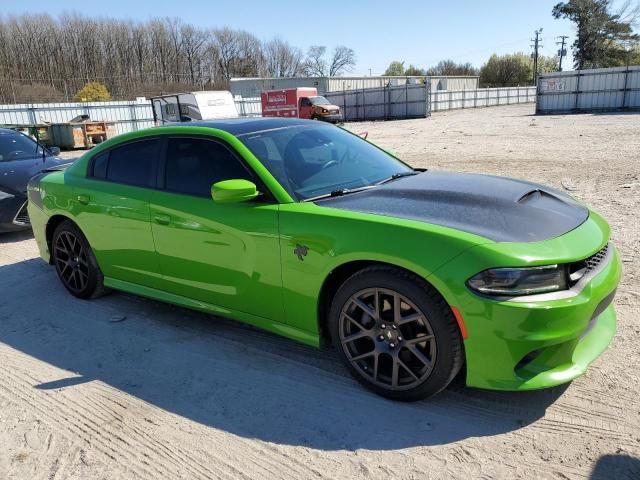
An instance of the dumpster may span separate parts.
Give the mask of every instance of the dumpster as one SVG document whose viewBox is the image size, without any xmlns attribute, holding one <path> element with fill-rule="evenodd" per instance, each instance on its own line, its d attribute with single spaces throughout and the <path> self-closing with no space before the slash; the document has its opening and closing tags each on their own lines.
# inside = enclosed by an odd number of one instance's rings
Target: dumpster
<svg viewBox="0 0 640 480">
<path fill-rule="evenodd" d="M 65 123 L 55 123 L 50 125 L 50 141 L 52 145 L 56 145 L 62 149 L 83 149 L 90 148 L 116 135 L 115 123 L 100 121 L 91 121 L 87 115 L 80 115 Z"/>
</svg>

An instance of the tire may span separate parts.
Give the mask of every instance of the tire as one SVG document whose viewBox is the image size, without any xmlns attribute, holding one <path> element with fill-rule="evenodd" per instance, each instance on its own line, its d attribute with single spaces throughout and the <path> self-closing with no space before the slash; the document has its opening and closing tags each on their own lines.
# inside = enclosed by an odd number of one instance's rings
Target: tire
<svg viewBox="0 0 640 480">
<path fill-rule="evenodd" d="M 329 326 L 332 342 L 346 366 L 359 383 L 378 394 L 391 399 L 405 401 L 414 401 L 428 398 L 446 388 L 462 367 L 464 358 L 461 334 L 450 308 L 436 290 L 424 280 L 408 272 L 388 266 L 372 266 L 359 271 L 346 280 L 336 293 L 332 301 L 329 315 Z"/>
<path fill-rule="evenodd" d="M 89 244 L 87 240 L 78 227 L 71 220 L 66 220 L 56 227 L 52 239 L 51 250 L 54 265 L 59 278 L 67 290 L 76 297 L 83 299 L 96 298 L 103 295 L 109 291 L 104 285 L 104 278 Z"/>
</svg>

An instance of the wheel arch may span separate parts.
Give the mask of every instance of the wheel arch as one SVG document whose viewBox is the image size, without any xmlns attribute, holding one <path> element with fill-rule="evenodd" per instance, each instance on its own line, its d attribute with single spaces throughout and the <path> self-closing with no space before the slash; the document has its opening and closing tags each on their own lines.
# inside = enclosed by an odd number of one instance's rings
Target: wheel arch
<svg viewBox="0 0 640 480">
<path fill-rule="evenodd" d="M 318 298 L 317 312 L 318 324 L 318 330 L 320 338 L 320 343 L 322 347 L 327 347 L 331 346 L 331 341 L 328 318 L 331 305 L 331 301 L 342 284 L 350 277 L 357 272 L 368 267 L 375 266 L 385 266 L 417 276 L 434 290 L 451 309 L 451 305 L 435 285 L 422 275 L 416 272 L 401 266 L 392 263 L 376 260 L 352 260 L 339 265 L 330 272 L 324 280 Z M 460 328 L 460 324 L 456 324 L 461 337 L 463 337 L 463 333 Z M 455 315 L 452 309 L 452 315 L 455 319 Z"/>
<path fill-rule="evenodd" d="M 68 216 L 60 214 L 55 214 L 49 218 L 45 227 L 45 237 L 47 245 L 49 252 L 49 263 L 53 265 L 53 255 L 51 252 L 52 245 L 53 235 L 56 229 L 59 225 L 65 221 L 71 221 L 76 227 L 82 231 L 74 220 Z"/>
</svg>

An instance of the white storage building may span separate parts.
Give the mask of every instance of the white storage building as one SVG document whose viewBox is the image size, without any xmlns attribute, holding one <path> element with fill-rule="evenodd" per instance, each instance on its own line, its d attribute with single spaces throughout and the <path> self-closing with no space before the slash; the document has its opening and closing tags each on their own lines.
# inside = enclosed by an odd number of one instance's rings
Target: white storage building
<svg viewBox="0 0 640 480">
<path fill-rule="evenodd" d="M 302 77 L 280 78 L 231 78 L 230 83 L 230 89 L 233 95 L 245 98 L 259 98 L 261 91 L 302 87 L 316 87 L 320 96 L 332 92 L 351 90 L 358 90 L 391 86 L 429 82 L 432 91 L 465 90 L 478 88 L 478 76 L 368 76 L 363 77 Z"/>
</svg>

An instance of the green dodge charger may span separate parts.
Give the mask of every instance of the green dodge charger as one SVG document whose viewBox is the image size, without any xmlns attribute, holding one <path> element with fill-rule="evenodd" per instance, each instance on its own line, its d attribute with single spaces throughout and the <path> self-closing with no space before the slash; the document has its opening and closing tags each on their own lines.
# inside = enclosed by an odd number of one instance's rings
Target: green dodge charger
<svg viewBox="0 0 640 480">
<path fill-rule="evenodd" d="M 30 181 L 28 211 L 42 258 L 53 265 L 68 292 L 85 300 L 115 289 L 239 320 L 313 346 L 333 346 L 356 379 L 371 390 L 397 400 L 422 399 L 443 390 L 465 365 L 466 385 L 496 390 L 528 390 L 554 386 L 577 378 L 606 348 L 615 333 L 616 317 L 612 302 L 622 269 L 605 219 L 560 191 L 530 182 L 493 176 L 417 170 L 358 136 L 332 125 L 296 119 L 259 118 L 201 122 L 153 128 L 119 136 L 92 149 L 65 170 L 43 172 Z"/>
</svg>

